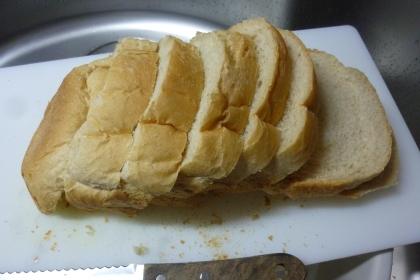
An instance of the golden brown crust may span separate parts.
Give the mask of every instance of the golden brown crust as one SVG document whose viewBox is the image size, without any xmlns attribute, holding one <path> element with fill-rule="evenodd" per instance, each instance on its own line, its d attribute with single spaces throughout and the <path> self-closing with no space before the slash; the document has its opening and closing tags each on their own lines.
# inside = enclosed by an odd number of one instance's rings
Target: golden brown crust
<svg viewBox="0 0 420 280">
<path fill-rule="evenodd" d="M 68 179 L 66 172 L 67 157 L 70 147 L 70 143 L 75 133 L 85 120 L 88 108 L 88 102 L 90 99 L 90 91 L 96 87 L 95 83 L 91 83 L 91 88 L 88 87 L 87 80 L 91 74 L 97 71 L 101 73 L 95 73 L 97 80 L 105 71 L 109 66 L 110 58 L 101 60 L 95 61 L 89 64 L 78 67 L 72 70 L 64 79 L 57 92 L 47 106 L 44 116 L 32 139 L 24 158 L 22 165 L 22 175 L 26 183 L 28 189 L 34 201 L 41 212 L 46 214 L 54 212 L 57 203 L 60 199 L 62 195 L 65 183 Z"/>
<path fill-rule="evenodd" d="M 156 78 L 158 57 L 156 51 L 147 51 L 140 49 L 127 49 L 121 51 L 114 57 L 103 89 L 90 105 L 86 121 L 76 133 L 72 141 L 67 170 L 71 178 L 83 184 L 104 189 L 112 189 L 118 187 L 120 180 L 120 172 L 125 162 L 133 141 L 132 134 L 133 130 L 147 106 L 154 88 Z"/>
<path fill-rule="evenodd" d="M 138 189 L 143 192 L 155 195 L 160 195 L 170 191 L 175 183 L 187 141 L 187 134 L 195 118 L 200 100 L 204 82 L 204 74 L 202 62 L 197 49 L 192 45 L 184 42 L 171 36 L 167 36 L 159 41 L 159 74 L 151 100 L 134 133 L 134 141 L 126 162 L 121 172 L 121 177 L 124 182 Z"/>
</svg>

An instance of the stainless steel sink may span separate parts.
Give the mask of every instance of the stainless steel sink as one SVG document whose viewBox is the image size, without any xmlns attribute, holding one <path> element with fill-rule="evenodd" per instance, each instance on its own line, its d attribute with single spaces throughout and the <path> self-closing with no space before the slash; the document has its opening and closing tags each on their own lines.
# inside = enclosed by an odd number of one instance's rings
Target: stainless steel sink
<svg viewBox="0 0 420 280">
<path fill-rule="evenodd" d="M 244 0 L 218 0 L 210 1 L 188 0 L 147 0 L 143 1 L 127 0 L 118 1 L 108 0 L 62 0 L 58 1 L 44 0 L 21 0 L 19 1 L 2 1 L 0 11 L 0 67 L 4 67 L 65 58 L 110 52 L 119 38 L 129 36 L 146 38 L 156 40 L 168 33 L 181 37 L 197 30 L 204 31 L 223 28 L 242 20 L 255 17 L 264 17 L 280 28 L 294 30 L 352 24 L 360 33 L 395 100 L 418 146 L 420 145 L 420 54 L 420 1 L 367 1 L 363 0 L 347 1 L 324 0 L 320 1 L 264 0 L 260 1 Z M 416 272 L 420 273 L 420 243 L 394 248 L 394 269 L 391 274 L 391 279 L 408 279 Z M 324 270 L 334 269 L 338 271 L 339 263 L 347 271 L 353 270 L 384 252 L 376 252 L 369 255 L 361 256 L 321 264 L 311 269 Z M 385 252 L 389 256 L 392 249 Z M 346 279 L 337 277 L 327 279 Z"/>
</svg>

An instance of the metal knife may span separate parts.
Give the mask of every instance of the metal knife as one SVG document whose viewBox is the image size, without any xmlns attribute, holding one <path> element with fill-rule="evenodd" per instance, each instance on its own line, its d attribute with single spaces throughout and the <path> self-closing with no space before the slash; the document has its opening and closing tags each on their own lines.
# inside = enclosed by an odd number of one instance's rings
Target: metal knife
<svg viewBox="0 0 420 280">
<path fill-rule="evenodd" d="M 174 280 L 178 279 L 187 280 L 209 280 L 260 279 L 269 280 L 273 279 L 294 280 L 302 280 L 306 278 L 307 270 L 304 264 L 296 257 L 292 255 L 283 253 L 241 258 L 201 262 L 158 264 L 131 264 L 127 266 L 104 268 L 85 269 L 33 272 L 9 273 L 0 274 L 0 279 L 41 279 L 45 280 L 52 279 L 115 279 L 122 280 L 126 279 L 147 280 Z"/>
</svg>

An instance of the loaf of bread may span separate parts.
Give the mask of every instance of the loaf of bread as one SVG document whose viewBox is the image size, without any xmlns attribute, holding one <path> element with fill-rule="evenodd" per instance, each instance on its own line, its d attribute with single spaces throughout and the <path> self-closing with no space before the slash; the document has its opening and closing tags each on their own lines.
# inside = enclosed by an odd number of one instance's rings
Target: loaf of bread
<svg viewBox="0 0 420 280">
<path fill-rule="evenodd" d="M 273 195 L 284 195 L 295 198 L 325 195 L 337 195 L 355 198 L 375 190 L 396 184 L 398 175 L 398 149 L 382 105 L 373 87 L 361 71 L 343 66 L 335 57 L 321 51 L 307 49 L 300 39 L 290 31 L 277 29 L 264 19 L 252 19 L 234 25 L 227 30 L 199 33 L 188 43 L 167 35 L 158 42 L 131 38 L 121 39 L 109 57 L 75 68 L 67 75 L 46 109 L 44 116 L 30 143 L 22 164 L 22 175 L 35 204 L 42 213 L 52 213 L 61 199 L 82 210 L 90 212 L 98 210 L 112 211 L 131 216 L 151 204 L 163 206 L 195 207 L 203 203 L 209 191 L 219 195 L 261 190 Z"/>
</svg>

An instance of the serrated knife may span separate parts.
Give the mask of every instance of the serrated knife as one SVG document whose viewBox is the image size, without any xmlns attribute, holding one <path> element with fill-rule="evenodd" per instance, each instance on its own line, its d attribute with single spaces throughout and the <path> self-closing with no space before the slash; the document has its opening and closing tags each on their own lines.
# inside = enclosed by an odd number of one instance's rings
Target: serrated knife
<svg viewBox="0 0 420 280">
<path fill-rule="evenodd" d="M 147 280 L 174 280 L 178 279 L 187 280 L 209 280 L 260 279 L 269 280 L 273 279 L 294 280 L 302 280 L 306 278 L 307 270 L 304 264 L 296 257 L 292 255 L 284 253 L 278 253 L 251 257 L 201 262 L 158 264 L 131 264 L 127 266 L 69 270 L 10 273 L 0 274 L 0 279 L 40 279 L 44 280 L 53 279 L 114 279 L 122 280 L 126 279 Z"/>
</svg>

